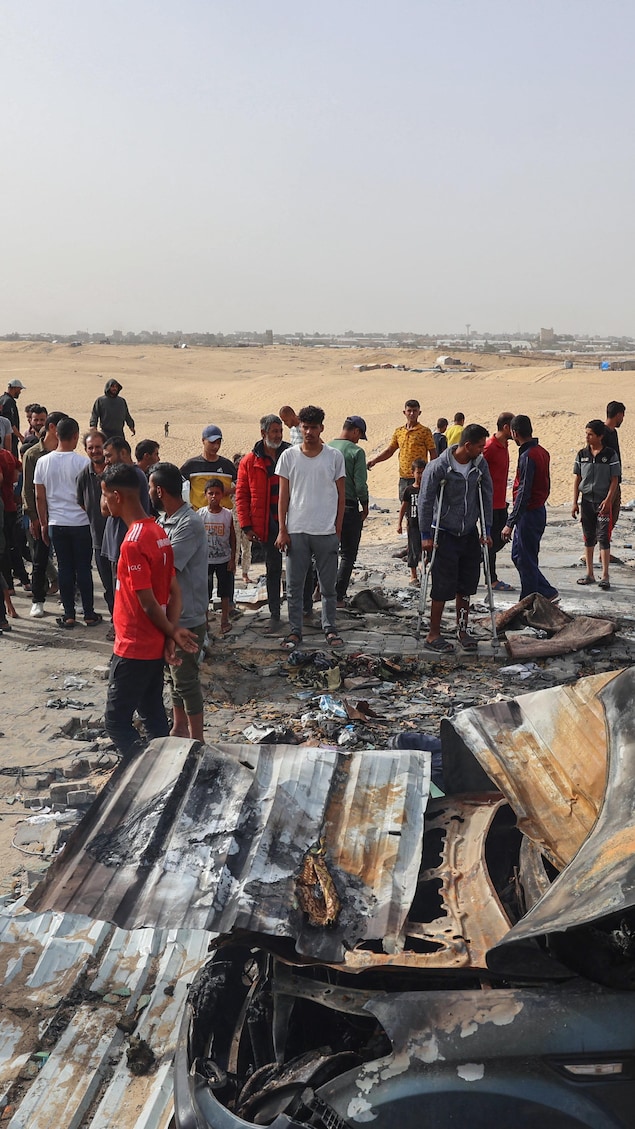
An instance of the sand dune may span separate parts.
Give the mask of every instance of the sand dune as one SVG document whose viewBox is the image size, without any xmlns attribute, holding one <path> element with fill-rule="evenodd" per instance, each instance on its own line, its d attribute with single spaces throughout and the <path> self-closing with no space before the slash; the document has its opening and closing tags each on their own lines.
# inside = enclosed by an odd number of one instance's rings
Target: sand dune
<svg viewBox="0 0 635 1129">
<path fill-rule="evenodd" d="M 617 398 L 632 406 L 620 433 L 624 465 L 625 498 L 635 496 L 635 463 L 633 447 L 635 373 L 607 373 L 591 366 L 565 370 L 560 364 L 505 357 L 477 357 L 478 372 L 416 373 L 382 369 L 361 374 L 353 369 L 356 364 L 392 361 L 422 368 L 434 363 L 438 351 L 399 350 L 390 355 L 372 350 L 339 350 L 285 347 L 176 350 L 166 346 L 85 346 L 73 350 L 67 346 L 24 342 L 0 342 L 3 387 L 16 376 L 26 385 L 18 406 L 37 399 L 50 410 L 61 408 L 76 416 L 82 427 L 87 424 L 92 403 L 109 377 L 118 377 L 137 425 L 136 439 L 151 437 L 160 441 L 162 457 L 179 463 L 200 450 L 201 427 L 213 421 L 224 430 L 223 455 L 249 450 L 259 436 L 258 418 L 288 402 L 297 408 L 311 401 L 326 409 L 325 438 L 336 436 L 347 413 L 364 415 L 368 425 L 367 456 L 382 450 L 401 421 L 404 399 L 416 396 L 423 405 L 422 421 L 433 427 L 438 416 L 464 411 L 468 421 L 481 422 L 492 431 L 500 411 L 526 412 L 533 418 L 534 431 L 552 454 L 552 504 L 568 501 L 571 491 L 573 456 L 584 440 L 584 426 L 589 418 L 603 418 L 607 400 Z M 377 497 L 396 498 L 398 470 L 396 457 L 370 472 L 371 492 Z M 170 421 L 170 438 L 163 440 L 163 423 Z"/>
</svg>

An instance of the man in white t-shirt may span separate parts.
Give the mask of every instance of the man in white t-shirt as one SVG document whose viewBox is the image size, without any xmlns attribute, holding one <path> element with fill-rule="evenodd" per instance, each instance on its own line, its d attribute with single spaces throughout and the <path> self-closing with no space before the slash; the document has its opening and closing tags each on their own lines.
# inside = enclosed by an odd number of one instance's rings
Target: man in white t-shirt
<svg viewBox="0 0 635 1129">
<path fill-rule="evenodd" d="M 321 408 L 310 405 L 299 410 L 299 418 L 303 436 L 302 444 L 282 451 L 275 469 L 279 479 L 279 533 L 275 543 L 279 551 L 287 553 L 287 594 L 290 632 L 282 642 L 283 648 L 291 650 L 302 641 L 302 618 L 304 581 L 313 557 L 316 563 L 322 602 L 322 626 L 330 646 L 338 647 L 344 645 L 336 630 L 336 581 L 339 543 L 345 506 L 345 465 L 342 453 L 324 444 L 320 437 L 324 429 L 324 412 Z"/>
<path fill-rule="evenodd" d="M 102 617 L 95 613 L 93 584 L 91 568 L 92 558 L 92 540 L 88 515 L 77 501 L 77 478 L 87 464 L 86 458 L 76 452 L 79 435 L 79 423 L 68 416 L 57 423 L 58 448 L 37 460 L 33 480 L 35 488 L 36 504 L 42 539 L 45 544 L 52 542 L 58 561 L 60 596 L 65 614 L 57 619 L 59 627 L 70 628 L 75 627 L 75 586 L 79 589 L 86 626 L 94 626 L 102 621 Z"/>
</svg>

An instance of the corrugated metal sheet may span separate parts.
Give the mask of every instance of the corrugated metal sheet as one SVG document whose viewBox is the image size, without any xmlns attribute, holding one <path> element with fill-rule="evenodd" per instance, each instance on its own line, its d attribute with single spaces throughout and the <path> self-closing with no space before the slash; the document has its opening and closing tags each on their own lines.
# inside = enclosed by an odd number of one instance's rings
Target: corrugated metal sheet
<svg viewBox="0 0 635 1129">
<path fill-rule="evenodd" d="M 423 839 L 423 822 L 430 781 L 430 757 L 420 752 L 389 750 L 356 753 L 292 746 L 217 746 L 201 749 L 194 743 L 170 738 L 154 742 L 129 765 L 120 767 L 28 903 L 32 909 L 70 910 L 108 920 L 128 929 L 144 925 L 202 927 L 217 935 L 238 928 L 275 937 L 293 937 L 298 953 L 337 962 L 362 941 L 380 939 L 385 953 L 396 952 L 403 946 L 403 925 L 415 893 Z M 300 907 L 303 894 L 312 884 L 298 890 L 304 870 L 319 872 L 336 908 L 331 925 L 318 927 Z"/>
<path fill-rule="evenodd" d="M 575 684 L 522 695 L 513 700 L 462 711 L 452 721 L 453 727 L 506 798 L 516 814 L 519 829 L 540 845 L 547 856 L 559 870 L 572 859 L 595 824 L 604 795 L 607 769 L 607 742 L 604 710 L 598 693 L 620 673 L 611 672 L 579 680 Z"/>
<path fill-rule="evenodd" d="M 128 932 L 72 914 L 26 912 L 20 902 L 0 912 L 1 1005 L 0 1044 L 0 1116 L 10 1129 L 80 1129 L 120 1129 L 124 1125 L 140 1129 L 167 1129 L 172 1116 L 172 1066 L 182 1009 L 189 983 L 208 953 L 209 935 L 204 931 L 139 930 Z M 116 1024 L 122 1017 L 140 1016 L 135 1033 L 148 1042 L 156 1059 L 152 1071 L 135 1077 L 127 1063 L 128 1038 Z M 116 1003 L 107 1003 L 102 996 L 115 992 Z M 33 1057 L 40 1048 L 49 1054 L 47 1059 Z"/>
</svg>

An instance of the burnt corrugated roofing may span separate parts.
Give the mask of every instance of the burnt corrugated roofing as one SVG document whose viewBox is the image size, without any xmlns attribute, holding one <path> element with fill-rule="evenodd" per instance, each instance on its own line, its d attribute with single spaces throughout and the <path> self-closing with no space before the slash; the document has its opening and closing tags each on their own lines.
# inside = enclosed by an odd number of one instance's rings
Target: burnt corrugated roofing
<svg viewBox="0 0 635 1129">
<path fill-rule="evenodd" d="M 342 961 L 345 951 L 367 940 L 380 940 L 386 953 L 403 946 L 403 926 L 414 896 L 422 849 L 424 815 L 430 783 L 430 757 L 417 751 L 378 750 L 355 753 L 295 746 L 199 746 L 193 742 L 169 738 L 154 742 L 130 764 L 117 771 L 29 901 L 29 908 L 67 910 L 107 920 L 127 929 L 146 926 L 203 928 L 217 935 L 236 928 L 294 939 L 297 952 L 330 961 Z M 324 909 L 323 895 L 335 908 L 327 925 L 316 924 L 306 906 L 306 898 L 316 900 L 316 919 Z M 300 888 L 305 870 L 318 879 Z"/>
</svg>

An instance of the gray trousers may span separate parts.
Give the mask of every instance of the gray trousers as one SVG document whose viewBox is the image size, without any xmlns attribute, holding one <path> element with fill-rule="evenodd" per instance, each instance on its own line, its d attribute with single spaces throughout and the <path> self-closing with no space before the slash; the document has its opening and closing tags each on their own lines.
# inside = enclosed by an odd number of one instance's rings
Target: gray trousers
<svg viewBox="0 0 635 1129">
<path fill-rule="evenodd" d="M 306 575 L 311 565 L 311 558 L 315 558 L 321 594 L 321 623 L 324 631 L 335 630 L 336 618 L 336 583 L 339 541 L 337 535 L 316 535 L 304 533 L 290 533 L 291 544 L 288 550 L 286 570 L 288 611 L 290 632 L 302 639 L 303 593 Z"/>
</svg>

